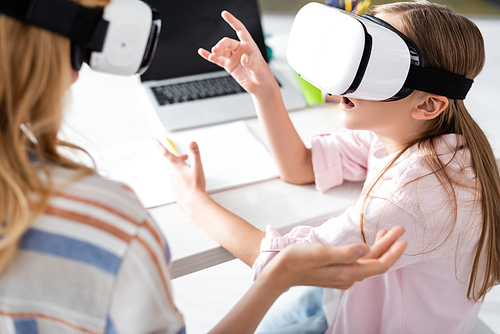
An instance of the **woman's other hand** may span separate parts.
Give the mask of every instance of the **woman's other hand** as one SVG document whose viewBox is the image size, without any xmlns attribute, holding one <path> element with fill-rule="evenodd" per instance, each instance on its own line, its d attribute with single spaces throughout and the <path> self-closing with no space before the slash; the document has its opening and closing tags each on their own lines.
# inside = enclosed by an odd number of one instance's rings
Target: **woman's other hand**
<svg viewBox="0 0 500 334">
<path fill-rule="evenodd" d="M 403 253 L 407 245 L 406 241 L 395 242 L 405 231 L 403 227 L 397 226 L 388 231 L 381 232 L 374 245 L 370 247 L 365 244 L 355 244 L 339 247 L 327 246 L 319 243 L 303 244 L 293 244 L 288 246 L 275 257 L 266 267 L 261 275 L 274 275 L 275 277 L 271 280 L 277 284 L 277 288 L 285 291 L 292 286 L 302 285 L 311 286 L 317 286 L 340 289 L 348 289 L 357 281 L 361 281 L 366 278 L 384 273 L 396 262 Z"/>
</svg>

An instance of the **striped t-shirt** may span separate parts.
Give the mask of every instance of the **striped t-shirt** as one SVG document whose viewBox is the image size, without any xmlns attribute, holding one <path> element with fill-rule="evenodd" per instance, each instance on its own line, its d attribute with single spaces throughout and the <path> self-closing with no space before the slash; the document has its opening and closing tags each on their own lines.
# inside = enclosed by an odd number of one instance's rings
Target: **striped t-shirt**
<svg viewBox="0 0 500 334">
<path fill-rule="evenodd" d="M 77 181 L 57 192 L 51 199 L 44 212 L 34 222 L 21 239 L 18 251 L 12 263 L 0 276 L 0 333 L 185 333 L 182 315 L 177 311 L 172 299 L 169 267 L 170 255 L 166 241 L 133 192 L 124 185 L 93 175 Z M 61 183 L 70 176 L 70 172 L 61 168 L 54 168 L 52 175 L 54 183 Z"/>
</svg>

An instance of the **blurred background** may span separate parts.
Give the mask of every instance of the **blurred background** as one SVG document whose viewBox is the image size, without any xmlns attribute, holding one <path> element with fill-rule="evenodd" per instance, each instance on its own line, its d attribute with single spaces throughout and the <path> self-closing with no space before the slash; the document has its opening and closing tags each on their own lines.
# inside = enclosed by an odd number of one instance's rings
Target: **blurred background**
<svg viewBox="0 0 500 334">
<path fill-rule="evenodd" d="M 500 16 L 500 0 L 432 0 L 432 2 L 443 4 L 448 6 L 456 12 L 467 16 L 486 15 Z M 263 13 L 296 13 L 302 6 L 311 1 L 305 0 L 259 0 L 261 11 Z M 397 0 L 392 1 L 382 0 L 372 0 L 370 4 L 374 5 L 386 3 L 397 2 Z M 319 3 L 324 1 L 315 1 Z"/>
</svg>

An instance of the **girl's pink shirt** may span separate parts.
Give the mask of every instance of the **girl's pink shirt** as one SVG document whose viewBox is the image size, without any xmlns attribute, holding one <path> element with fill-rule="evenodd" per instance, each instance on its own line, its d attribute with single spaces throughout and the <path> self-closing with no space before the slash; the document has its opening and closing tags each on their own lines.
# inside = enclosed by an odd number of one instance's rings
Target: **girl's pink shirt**
<svg viewBox="0 0 500 334">
<path fill-rule="evenodd" d="M 406 151 L 387 171 L 371 192 L 364 213 L 364 231 L 368 244 L 373 244 L 377 231 L 383 228 L 388 229 L 396 225 L 405 226 L 406 232 L 401 239 L 409 241 L 405 253 L 391 269 L 384 274 L 358 282 L 342 293 L 339 303 L 335 302 L 333 291 L 325 288 L 323 304 L 329 326 L 327 333 L 469 333 L 474 325 L 481 304 L 467 298 L 467 289 L 473 257 L 480 230 L 482 216 L 469 152 L 460 145 L 462 137 L 451 134 L 437 138 L 436 149 L 443 162 L 450 162 L 446 169 L 453 177 L 461 182 L 461 186 L 455 185 L 453 189 L 445 189 L 425 161 L 426 154 L 415 146 Z M 312 156 L 317 190 L 324 192 L 346 181 L 365 181 L 360 199 L 342 215 L 330 219 L 318 227 L 300 226 L 283 236 L 268 225 L 266 235 L 261 244 L 261 252 L 254 264 L 255 278 L 263 268 L 281 249 L 292 243 L 318 242 L 333 246 L 363 242 L 360 229 L 360 214 L 364 196 L 380 173 L 395 156 L 387 154 L 382 144 L 371 131 L 345 131 L 339 134 L 314 136 L 312 140 Z M 456 221 L 452 228 L 454 216 L 448 197 L 455 196 L 458 204 Z"/>
</svg>

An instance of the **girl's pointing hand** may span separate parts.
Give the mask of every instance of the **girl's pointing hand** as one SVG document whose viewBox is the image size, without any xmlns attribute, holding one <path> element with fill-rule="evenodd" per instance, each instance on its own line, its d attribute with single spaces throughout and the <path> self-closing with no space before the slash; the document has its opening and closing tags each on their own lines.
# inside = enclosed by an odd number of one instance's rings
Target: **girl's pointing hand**
<svg viewBox="0 0 500 334">
<path fill-rule="evenodd" d="M 250 93 L 257 94 L 262 91 L 268 90 L 269 85 L 278 85 L 271 71 L 254 40 L 242 22 L 227 11 L 223 11 L 221 15 L 226 22 L 235 30 L 239 40 L 226 37 L 221 39 L 210 51 L 200 48 L 197 52 L 205 59 L 223 68 L 234 77 L 237 82 L 246 90 Z"/>
</svg>

